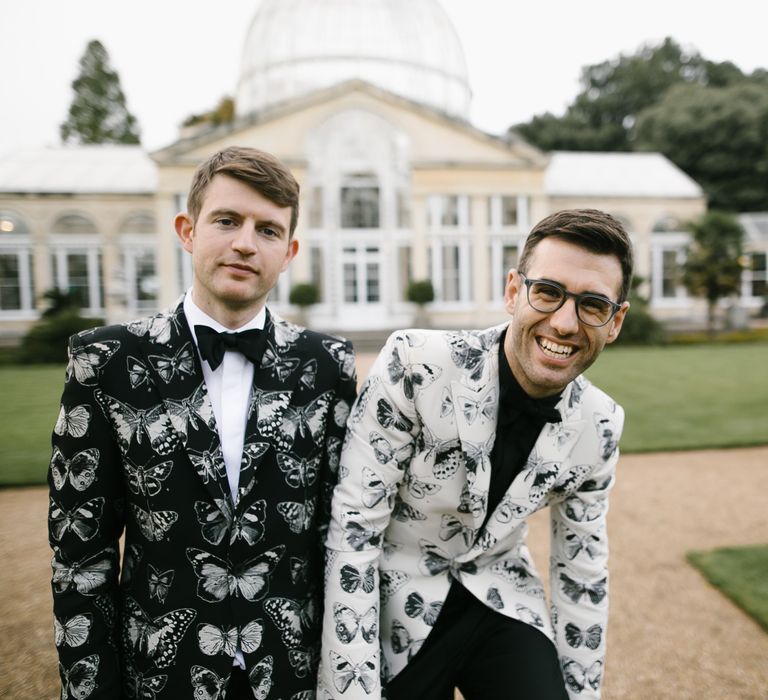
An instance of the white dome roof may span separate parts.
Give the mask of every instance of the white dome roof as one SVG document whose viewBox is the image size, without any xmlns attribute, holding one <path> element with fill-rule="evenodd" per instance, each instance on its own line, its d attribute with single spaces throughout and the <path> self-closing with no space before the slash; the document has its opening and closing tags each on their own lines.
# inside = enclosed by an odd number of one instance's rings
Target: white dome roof
<svg viewBox="0 0 768 700">
<path fill-rule="evenodd" d="M 262 0 L 248 32 L 244 47 L 236 104 L 238 116 L 243 116 L 282 101 L 353 78 L 358 78 L 458 118 L 468 119 L 470 96 L 466 64 L 462 46 L 451 22 L 436 0 Z"/>
</svg>

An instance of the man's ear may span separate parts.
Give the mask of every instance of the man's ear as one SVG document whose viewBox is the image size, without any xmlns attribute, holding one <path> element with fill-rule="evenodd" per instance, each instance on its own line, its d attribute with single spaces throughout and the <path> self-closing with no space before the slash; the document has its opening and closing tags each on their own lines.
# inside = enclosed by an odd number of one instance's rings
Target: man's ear
<svg viewBox="0 0 768 700">
<path fill-rule="evenodd" d="M 618 337 L 625 317 L 631 304 L 627 301 L 623 302 L 619 311 L 614 316 L 610 323 L 608 335 L 606 341 L 609 344 L 614 342 Z"/>
<path fill-rule="evenodd" d="M 289 241 L 285 259 L 282 267 L 280 272 L 284 272 L 288 267 L 291 262 L 298 252 L 299 248 L 299 242 L 296 238 L 292 236 Z"/>
<path fill-rule="evenodd" d="M 518 296 L 520 293 L 523 282 L 520 273 L 515 269 L 513 268 L 509 270 L 506 281 L 504 295 L 505 307 L 508 313 L 512 314 L 516 305 Z"/>
<path fill-rule="evenodd" d="M 178 213 L 174 220 L 174 227 L 184 249 L 188 252 L 192 253 L 193 243 L 194 223 L 188 213 Z"/>
</svg>

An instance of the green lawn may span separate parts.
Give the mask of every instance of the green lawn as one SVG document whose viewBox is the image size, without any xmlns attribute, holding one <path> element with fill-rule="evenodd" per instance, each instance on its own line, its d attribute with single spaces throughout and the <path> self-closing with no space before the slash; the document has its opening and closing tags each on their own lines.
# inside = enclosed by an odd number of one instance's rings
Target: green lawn
<svg viewBox="0 0 768 700">
<path fill-rule="evenodd" d="M 14 484 L 41 483 L 45 481 L 51 450 L 50 436 L 59 411 L 59 403 L 63 387 L 64 366 L 1 366 L 0 371 L 0 484 Z"/>
<path fill-rule="evenodd" d="M 622 452 L 694 449 L 768 444 L 768 343 L 747 344 L 614 348 L 609 347 L 587 373 L 588 377 L 624 407 L 626 414 L 625 430 L 621 442 Z"/>
<path fill-rule="evenodd" d="M 707 580 L 751 616 L 768 632 L 768 544 L 756 546 L 718 549 L 704 552 L 698 551 L 689 552 L 687 558 L 702 573 Z"/>
<path fill-rule="evenodd" d="M 768 444 L 768 343 L 749 344 L 679 346 L 642 348 L 608 348 L 587 375 L 625 407 L 627 417 L 621 448 L 625 452 L 694 449 Z M 0 484 L 39 483 L 44 481 L 50 453 L 50 433 L 56 419 L 64 372 L 61 366 L 29 367 L 1 366 L 0 374 Z"/>
</svg>

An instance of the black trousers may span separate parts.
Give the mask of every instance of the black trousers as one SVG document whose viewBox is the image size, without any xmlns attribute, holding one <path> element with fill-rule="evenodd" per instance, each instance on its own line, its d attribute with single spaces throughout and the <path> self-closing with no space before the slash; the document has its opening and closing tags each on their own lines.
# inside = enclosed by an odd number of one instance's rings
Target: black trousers
<svg viewBox="0 0 768 700">
<path fill-rule="evenodd" d="M 227 685 L 226 700 L 254 700 L 254 694 L 249 681 L 248 672 L 234 665 Z"/>
<path fill-rule="evenodd" d="M 508 618 L 484 605 L 458 583 L 454 582 L 433 629 L 420 649 L 406 667 L 386 687 L 387 700 L 454 700 L 454 688 L 458 688 L 466 700 L 568 700 L 555 646 L 543 633 L 531 625 Z"/>
</svg>

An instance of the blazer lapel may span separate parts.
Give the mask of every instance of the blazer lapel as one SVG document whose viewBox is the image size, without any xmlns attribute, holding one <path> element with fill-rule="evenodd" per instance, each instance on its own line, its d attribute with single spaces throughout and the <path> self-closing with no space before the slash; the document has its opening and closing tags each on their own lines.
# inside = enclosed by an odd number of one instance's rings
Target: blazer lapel
<svg viewBox="0 0 768 700">
<path fill-rule="evenodd" d="M 300 412 L 292 406 L 296 385 L 307 371 L 306 348 L 299 342 L 300 334 L 296 328 L 267 312 L 265 324 L 265 345 L 261 362 L 254 370 L 251 398 L 247 417 L 244 446 L 238 490 L 238 507 L 253 487 L 258 468 L 271 446 L 278 452 L 289 452 L 293 445 Z"/>
<path fill-rule="evenodd" d="M 577 378 L 566 389 L 557 405 L 562 417 L 562 422 L 546 424 L 539 434 L 525 468 L 515 476 L 504 496 L 487 522 L 485 529 L 491 535 L 493 541 L 498 541 L 534 512 L 562 473 L 569 465 L 569 456 L 584 427 L 580 400 L 582 384 L 581 378 Z"/>
<path fill-rule="evenodd" d="M 482 345 L 486 355 L 477 364 L 484 369 L 478 382 L 472 380 L 473 367 L 467 368 L 467 382 L 451 381 L 450 392 L 456 428 L 465 460 L 466 470 L 466 483 L 463 487 L 460 499 L 459 512 L 471 515 L 471 522 L 465 523 L 477 530 L 485 519 L 487 510 L 487 496 L 490 483 L 490 457 L 495 437 L 498 418 L 498 332 L 495 337 L 487 339 Z"/>
<path fill-rule="evenodd" d="M 230 498 L 226 470 L 211 402 L 207 391 L 199 356 L 180 302 L 171 313 L 158 315 L 153 325 L 158 329 L 165 329 L 162 334 L 152 333 L 152 325 L 140 342 L 146 361 L 147 370 L 162 398 L 173 425 L 182 438 L 184 448 L 195 471 L 220 509 L 227 508 Z"/>
</svg>

